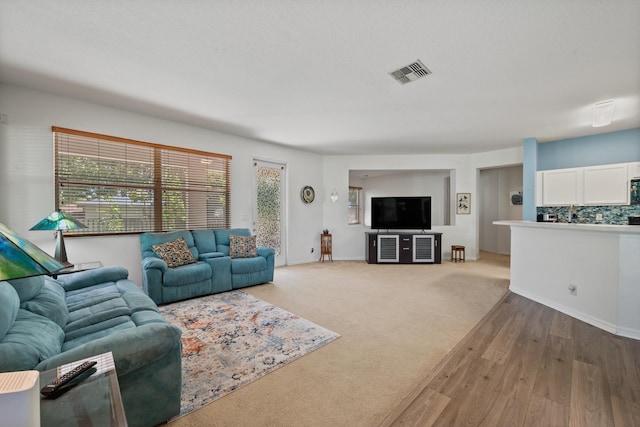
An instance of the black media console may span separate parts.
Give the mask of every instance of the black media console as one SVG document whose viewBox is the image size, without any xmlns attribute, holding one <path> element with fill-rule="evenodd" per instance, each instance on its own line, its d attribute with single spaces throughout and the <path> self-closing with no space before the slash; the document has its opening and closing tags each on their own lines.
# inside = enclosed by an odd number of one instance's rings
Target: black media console
<svg viewBox="0 0 640 427">
<path fill-rule="evenodd" d="M 382 263 L 397 263 L 401 264 L 424 263 L 441 264 L 441 239 L 442 233 L 434 232 L 411 233 L 407 232 L 390 233 L 366 232 L 365 249 L 365 258 L 366 262 L 371 264 Z"/>
</svg>

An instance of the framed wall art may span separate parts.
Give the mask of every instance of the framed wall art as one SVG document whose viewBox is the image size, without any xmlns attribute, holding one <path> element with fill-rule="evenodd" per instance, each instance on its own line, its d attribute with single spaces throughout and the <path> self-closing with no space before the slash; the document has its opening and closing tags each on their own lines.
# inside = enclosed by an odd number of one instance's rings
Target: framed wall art
<svg viewBox="0 0 640 427">
<path fill-rule="evenodd" d="M 523 191 L 521 190 L 513 190 L 509 192 L 509 197 L 510 205 L 513 206 L 521 206 L 523 203 Z"/>
<path fill-rule="evenodd" d="M 470 214 L 471 210 L 471 193 L 456 193 L 456 214 Z"/>
</svg>

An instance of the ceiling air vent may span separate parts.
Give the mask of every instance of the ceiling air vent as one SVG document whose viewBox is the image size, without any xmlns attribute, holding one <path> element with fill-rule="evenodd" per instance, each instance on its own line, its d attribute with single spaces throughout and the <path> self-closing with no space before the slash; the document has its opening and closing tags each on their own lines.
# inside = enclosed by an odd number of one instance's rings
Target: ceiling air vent
<svg viewBox="0 0 640 427">
<path fill-rule="evenodd" d="M 390 73 L 392 77 L 402 84 L 405 84 L 416 80 L 427 75 L 431 74 L 431 71 L 425 67 L 419 59 L 417 61 Z"/>
</svg>

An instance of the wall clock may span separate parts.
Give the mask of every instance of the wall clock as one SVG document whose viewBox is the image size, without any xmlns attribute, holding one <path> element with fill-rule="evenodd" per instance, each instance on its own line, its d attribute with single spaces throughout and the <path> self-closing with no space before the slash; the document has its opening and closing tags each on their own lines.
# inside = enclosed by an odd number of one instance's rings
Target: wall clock
<svg viewBox="0 0 640 427">
<path fill-rule="evenodd" d="M 311 203 L 314 201 L 315 195 L 314 189 L 310 186 L 304 186 L 301 192 L 301 197 L 303 202 L 309 204 L 307 203 Z"/>
</svg>

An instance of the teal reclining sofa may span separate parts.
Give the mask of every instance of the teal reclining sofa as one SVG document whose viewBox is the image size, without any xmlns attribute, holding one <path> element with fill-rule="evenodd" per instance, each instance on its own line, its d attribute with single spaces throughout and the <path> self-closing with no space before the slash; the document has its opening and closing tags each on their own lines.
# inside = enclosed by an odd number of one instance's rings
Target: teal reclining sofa
<svg viewBox="0 0 640 427">
<path fill-rule="evenodd" d="M 217 229 L 183 230 L 159 233 L 144 233 L 140 235 L 142 266 L 143 289 L 156 304 L 163 304 L 195 297 L 218 293 L 273 281 L 274 273 L 275 251 L 271 248 L 255 247 L 255 256 L 241 257 L 234 257 L 231 251 L 231 236 L 252 237 L 248 228 L 234 228 L 232 229 Z M 153 247 L 164 244 L 183 239 L 192 257 L 192 262 L 171 268 Z"/>
<path fill-rule="evenodd" d="M 112 351 L 128 426 L 133 427 L 148 427 L 157 425 L 179 414 L 181 390 L 181 330 L 162 318 L 156 305 L 142 291 L 138 285 L 128 280 L 128 271 L 120 267 L 106 267 L 93 270 L 58 276 L 57 280 L 43 276 L 0 282 L 0 373 L 35 369 L 42 371 L 52 369 L 64 364 L 86 360 L 86 358 Z"/>
</svg>

